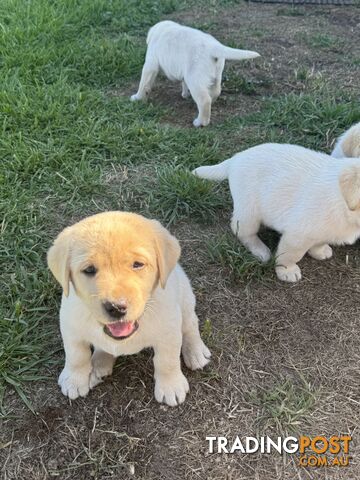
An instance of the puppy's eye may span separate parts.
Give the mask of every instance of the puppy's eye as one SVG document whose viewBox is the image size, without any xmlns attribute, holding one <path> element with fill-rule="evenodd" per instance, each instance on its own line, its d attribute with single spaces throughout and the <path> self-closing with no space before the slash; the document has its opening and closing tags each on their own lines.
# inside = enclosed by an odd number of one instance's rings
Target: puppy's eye
<svg viewBox="0 0 360 480">
<path fill-rule="evenodd" d="M 97 270 L 95 266 L 94 265 L 90 265 L 82 271 L 82 272 L 88 276 L 94 276 L 97 272 Z"/>
<path fill-rule="evenodd" d="M 144 267 L 144 263 L 136 261 L 135 261 L 132 266 L 133 269 L 135 270 L 139 270 L 143 268 Z"/>
</svg>

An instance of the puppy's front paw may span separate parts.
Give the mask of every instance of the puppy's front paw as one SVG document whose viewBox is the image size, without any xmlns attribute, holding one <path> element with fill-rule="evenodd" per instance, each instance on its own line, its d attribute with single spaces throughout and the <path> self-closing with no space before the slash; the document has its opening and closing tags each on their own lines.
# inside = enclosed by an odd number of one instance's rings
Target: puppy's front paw
<svg viewBox="0 0 360 480">
<path fill-rule="evenodd" d="M 329 245 L 325 244 L 325 245 L 314 247 L 312 248 L 308 251 L 309 255 L 315 259 L 319 260 L 323 260 L 331 258 L 333 253 L 332 249 Z"/>
<path fill-rule="evenodd" d="M 184 361 L 187 367 L 192 370 L 201 369 L 207 364 L 208 364 L 210 360 L 211 354 L 209 350 L 202 341 L 194 345 L 184 345 L 182 351 Z"/>
<path fill-rule="evenodd" d="M 278 277 L 280 280 L 293 283 L 299 281 L 301 278 L 301 272 L 300 268 L 296 265 L 291 265 L 286 267 L 282 266 L 277 266 L 276 269 L 276 273 Z"/>
<path fill-rule="evenodd" d="M 138 96 L 137 94 L 133 94 L 130 98 L 130 100 L 134 102 L 135 101 L 139 101 L 141 100 Z"/>
<path fill-rule="evenodd" d="M 156 400 L 160 403 L 165 403 L 170 406 L 175 406 L 179 405 L 183 403 L 189 390 L 189 385 L 187 380 L 181 371 L 180 373 L 172 376 L 160 376 L 156 379 L 155 384 L 155 396 Z"/>
<path fill-rule="evenodd" d="M 251 250 L 251 251 L 255 257 L 257 257 L 262 263 L 266 263 L 270 260 L 271 256 L 271 252 L 269 248 L 264 245 L 264 247 L 263 248 L 259 248 L 259 247 L 255 249 L 255 248 Z"/>
<path fill-rule="evenodd" d="M 64 368 L 59 377 L 58 383 L 61 388 L 63 395 L 68 396 L 72 401 L 80 396 L 84 397 L 87 395 L 90 389 L 90 373 L 83 373 L 73 372 Z"/>
</svg>

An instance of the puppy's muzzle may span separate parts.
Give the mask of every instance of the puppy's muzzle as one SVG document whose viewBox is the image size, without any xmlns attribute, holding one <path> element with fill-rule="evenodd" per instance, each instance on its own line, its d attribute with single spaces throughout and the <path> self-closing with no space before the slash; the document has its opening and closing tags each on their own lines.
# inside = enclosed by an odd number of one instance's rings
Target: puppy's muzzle
<svg viewBox="0 0 360 480">
<path fill-rule="evenodd" d="M 112 318 L 116 319 L 120 319 L 126 315 L 127 311 L 127 303 L 124 301 L 118 302 L 120 303 L 115 303 L 107 301 L 103 302 L 103 307 L 106 313 Z"/>
</svg>

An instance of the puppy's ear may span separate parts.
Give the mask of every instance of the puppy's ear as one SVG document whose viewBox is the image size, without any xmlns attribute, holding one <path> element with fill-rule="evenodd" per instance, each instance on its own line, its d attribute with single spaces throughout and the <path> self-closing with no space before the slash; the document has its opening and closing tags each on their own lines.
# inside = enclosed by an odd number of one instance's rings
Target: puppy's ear
<svg viewBox="0 0 360 480">
<path fill-rule="evenodd" d="M 49 250 L 47 254 L 47 261 L 49 268 L 56 279 L 60 284 L 66 297 L 69 295 L 70 269 L 70 241 L 69 228 L 67 228 L 62 232 L 60 233 Z"/>
<path fill-rule="evenodd" d="M 155 245 L 160 285 L 164 290 L 168 278 L 171 272 L 175 267 L 179 259 L 181 251 L 180 245 L 176 238 L 169 233 L 158 221 L 152 220 L 155 234 Z"/>
<path fill-rule="evenodd" d="M 353 211 L 360 208 L 360 168 L 353 166 L 349 166 L 351 167 L 346 168 L 341 175 L 339 180 L 341 192 L 346 202 L 349 209 Z"/>
</svg>

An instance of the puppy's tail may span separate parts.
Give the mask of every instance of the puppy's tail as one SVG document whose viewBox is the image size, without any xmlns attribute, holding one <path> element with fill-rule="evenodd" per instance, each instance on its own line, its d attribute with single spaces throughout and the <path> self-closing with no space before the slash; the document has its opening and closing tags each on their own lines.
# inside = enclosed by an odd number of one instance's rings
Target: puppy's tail
<svg viewBox="0 0 360 480">
<path fill-rule="evenodd" d="M 256 58 L 260 56 L 260 54 L 254 51 L 243 50 L 231 48 L 220 44 L 214 47 L 212 53 L 214 57 L 218 57 L 223 58 L 226 60 L 244 60 L 249 59 Z"/>
<path fill-rule="evenodd" d="M 197 176 L 201 178 L 210 180 L 219 181 L 225 180 L 228 176 L 228 170 L 230 158 L 216 165 L 212 166 L 204 166 L 196 168 L 192 173 Z"/>
</svg>

